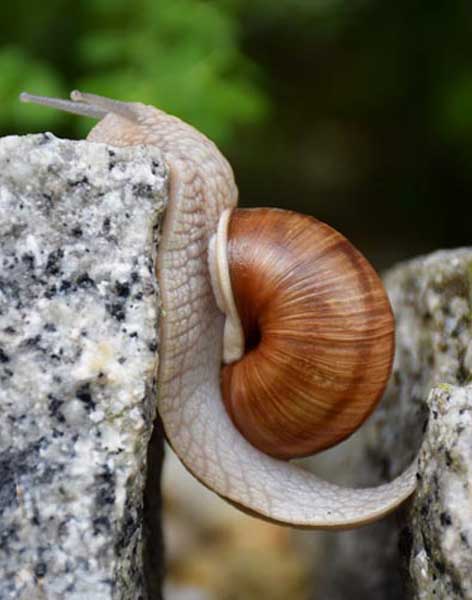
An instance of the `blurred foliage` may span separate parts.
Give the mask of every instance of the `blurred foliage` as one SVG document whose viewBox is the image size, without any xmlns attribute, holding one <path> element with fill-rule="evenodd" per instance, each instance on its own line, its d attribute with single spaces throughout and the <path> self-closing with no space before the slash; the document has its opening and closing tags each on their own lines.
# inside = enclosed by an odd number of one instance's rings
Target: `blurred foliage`
<svg viewBox="0 0 472 600">
<path fill-rule="evenodd" d="M 470 196 L 472 185 L 472 3 L 468 0 L 396 0 L 276 0 L 83 0 L 79 2 L 19 0 L 2 8 L 0 59 L 0 126 L 4 133 L 51 129 L 59 135 L 82 136 L 91 123 L 39 107 L 17 103 L 19 90 L 65 97 L 71 89 L 77 88 L 126 100 L 137 100 L 156 105 L 187 120 L 221 144 L 237 173 L 243 204 L 284 206 L 309 212 L 341 229 L 382 266 L 398 258 L 444 246 L 470 244 Z"/>
<path fill-rule="evenodd" d="M 76 88 L 126 100 L 154 104 L 191 122 L 219 142 L 225 142 L 238 125 L 258 121 L 267 109 L 267 100 L 256 84 L 258 72 L 249 59 L 241 53 L 238 43 L 238 23 L 231 13 L 214 3 L 185 0 L 137 0 L 133 2 L 121 0 L 86 0 L 74 4 L 54 1 L 38 5 L 34 1 L 21 0 L 5 10 L 11 13 L 0 25 L 5 42 L 0 51 L 0 97 L 2 104 L 0 127 L 24 130 L 54 126 L 59 121 L 70 121 L 70 117 L 58 115 L 40 108 L 18 106 L 17 95 L 23 89 L 37 94 L 67 96 L 70 90 Z M 31 15 L 39 16 L 37 27 L 31 37 Z M 82 134 L 90 125 L 76 119 Z"/>
</svg>

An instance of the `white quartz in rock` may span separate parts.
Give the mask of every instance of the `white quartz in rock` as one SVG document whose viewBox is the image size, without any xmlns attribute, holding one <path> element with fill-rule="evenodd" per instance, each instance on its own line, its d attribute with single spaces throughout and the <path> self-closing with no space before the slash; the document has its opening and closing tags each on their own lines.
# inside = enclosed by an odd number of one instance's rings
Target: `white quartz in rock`
<svg viewBox="0 0 472 600">
<path fill-rule="evenodd" d="M 155 147 L 113 148 L 100 144 L 60 140 L 49 134 L 0 139 L 0 599 L 135 600 L 143 598 L 142 517 L 146 453 L 155 414 L 155 382 L 158 342 L 158 295 L 153 260 L 166 198 L 167 171 L 160 153 Z"/>
</svg>

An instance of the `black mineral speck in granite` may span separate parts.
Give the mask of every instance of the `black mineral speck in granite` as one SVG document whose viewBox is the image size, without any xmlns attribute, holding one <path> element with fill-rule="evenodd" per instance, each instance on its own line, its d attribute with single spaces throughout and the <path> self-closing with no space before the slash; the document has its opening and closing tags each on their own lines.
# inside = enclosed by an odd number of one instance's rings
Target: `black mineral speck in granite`
<svg viewBox="0 0 472 600">
<path fill-rule="evenodd" d="M 0 373 L 0 382 L 5 382 L 13 376 L 13 372 L 12 370 L 5 367 L 1 370 L 4 372 Z"/>
<path fill-rule="evenodd" d="M 77 225 L 78 226 L 74 226 L 71 230 L 71 233 L 73 237 L 78 238 L 82 237 L 83 233 L 83 231 L 81 227 Z"/>
<path fill-rule="evenodd" d="M 449 526 L 452 524 L 452 520 L 450 515 L 446 512 L 441 512 L 440 517 L 440 522 L 442 526 Z"/>
<path fill-rule="evenodd" d="M 116 154 L 114 151 L 110 150 L 108 150 L 109 159 L 108 168 L 110 172 L 116 165 L 116 161 L 115 158 Z"/>
<path fill-rule="evenodd" d="M 111 222 L 110 217 L 105 217 L 102 224 L 102 230 L 105 235 L 108 235 L 110 232 L 111 226 Z"/>
<path fill-rule="evenodd" d="M 64 251 L 60 248 L 50 252 L 48 256 L 45 270 L 46 274 L 51 275 L 57 275 L 61 270 L 61 262 L 64 256 Z"/>
<path fill-rule="evenodd" d="M 55 284 L 53 284 L 47 288 L 46 289 L 44 293 L 44 297 L 48 299 L 51 299 L 56 296 L 57 292 L 57 289 Z"/>
<path fill-rule="evenodd" d="M 428 513 L 429 515 L 430 505 L 429 501 L 427 502 L 421 506 L 420 512 L 423 517 L 427 517 Z"/>
<path fill-rule="evenodd" d="M 83 272 L 77 277 L 76 282 L 79 287 L 83 289 L 86 289 L 91 288 L 96 286 L 95 281 L 91 278 L 87 272 Z"/>
<path fill-rule="evenodd" d="M 97 508 L 97 512 L 105 505 L 112 505 L 115 501 L 115 491 L 116 483 L 115 476 L 108 466 L 109 465 L 104 465 L 102 473 L 95 476 L 95 504 Z"/>
<path fill-rule="evenodd" d="M 118 321 L 124 321 L 126 316 L 126 311 L 124 303 L 120 302 L 114 303 L 107 303 L 105 306 L 106 309 L 112 317 Z"/>
<path fill-rule="evenodd" d="M 453 461 L 452 458 L 451 454 L 450 454 L 449 450 L 446 450 L 445 453 L 445 458 L 446 464 L 448 467 L 452 466 Z"/>
<path fill-rule="evenodd" d="M 64 423 L 66 419 L 65 418 L 61 411 L 61 407 L 64 405 L 64 401 L 57 398 L 51 394 L 48 394 L 48 409 L 51 416 L 57 419 L 59 423 Z"/>
<path fill-rule="evenodd" d="M 127 298 L 130 294 L 130 285 L 129 283 L 125 281 L 125 282 L 116 281 L 114 286 L 114 290 L 117 295 L 123 298 Z"/>
<path fill-rule="evenodd" d="M 63 279 L 60 284 L 59 291 L 60 292 L 67 293 L 72 287 L 72 282 L 66 279 Z"/>
<path fill-rule="evenodd" d="M 78 180 L 74 181 L 70 181 L 68 182 L 70 187 L 74 187 L 88 185 L 89 183 L 87 176 L 84 176 Z"/>
<path fill-rule="evenodd" d="M 111 525 L 108 517 L 104 516 L 94 518 L 93 523 L 93 534 L 96 536 L 100 534 L 104 534 L 111 530 Z"/>
<path fill-rule="evenodd" d="M 153 197 L 155 192 L 154 191 L 151 185 L 143 183 L 140 183 L 133 185 L 132 192 L 136 196 L 152 198 Z"/>
<path fill-rule="evenodd" d="M 41 521 L 40 522 L 40 517 L 39 513 L 38 508 L 39 507 L 35 506 L 33 508 L 33 515 L 31 519 L 31 523 L 36 526 L 39 526 Z"/>
<path fill-rule="evenodd" d="M 26 252 L 28 253 L 24 253 L 21 257 L 21 259 L 26 268 L 30 270 L 34 270 L 35 266 L 35 259 L 34 254 Z"/>
<path fill-rule="evenodd" d="M 47 571 L 47 567 L 46 563 L 42 562 L 40 562 L 35 565 L 34 571 L 35 575 L 38 579 L 42 578 L 46 575 Z"/>
<path fill-rule="evenodd" d="M 96 404 L 94 400 L 93 400 L 90 383 L 85 383 L 77 389 L 76 393 L 76 397 L 82 402 L 83 402 L 87 410 L 91 411 L 95 410 Z"/>
<path fill-rule="evenodd" d="M 36 349 L 42 350 L 42 348 L 40 348 L 40 343 L 43 337 L 39 334 L 36 335 L 31 337 L 29 337 L 22 341 L 21 345 L 25 348 Z"/>
<path fill-rule="evenodd" d="M 9 356 L 6 353 L 3 349 L 4 348 L 0 347 L 0 363 L 8 363 L 10 360 Z"/>
</svg>

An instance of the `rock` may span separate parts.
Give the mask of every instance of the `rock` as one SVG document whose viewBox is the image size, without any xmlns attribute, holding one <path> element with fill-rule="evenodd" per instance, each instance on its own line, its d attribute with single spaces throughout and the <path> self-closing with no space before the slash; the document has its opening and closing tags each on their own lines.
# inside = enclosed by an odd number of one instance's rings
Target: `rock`
<svg viewBox="0 0 472 600">
<path fill-rule="evenodd" d="M 448 536 L 447 541 L 440 539 L 437 520 L 452 518 L 450 504 L 458 502 L 456 509 L 470 515 L 470 454 L 466 460 L 465 433 L 461 433 L 462 462 L 469 465 L 460 475 L 449 466 L 444 458 L 446 443 L 459 445 L 458 422 L 466 416 L 457 414 L 459 405 L 464 408 L 470 396 L 468 389 L 447 392 L 453 399 L 445 403 L 443 383 L 458 386 L 466 384 L 472 373 L 472 329 L 471 324 L 472 248 L 438 252 L 401 264 L 386 274 L 385 281 L 394 310 L 397 326 L 396 355 L 392 378 L 380 406 L 365 425 L 347 442 L 309 462 L 313 470 L 339 482 L 349 485 L 374 485 L 391 479 L 410 463 L 424 439 L 420 469 L 421 484 L 415 500 L 383 521 L 357 530 L 332 534 L 297 534 L 315 558 L 314 584 L 317 598 L 340 600 L 353 595 L 364 599 L 445 598 L 449 599 L 470 597 L 457 591 L 470 589 L 470 583 L 462 578 L 472 567 L 470 547 L 468 555 L 465 542 L 461 547 L 461 533 L 466 532 L 467 544 L 472 542 L 464 520 L 455 518 L 454 526 L 442 527 Z M 435 557 L 447 555 L 448 543 L 454 546 L 455 559 L 434 566 Z M 428 552 L 421 545 L 421 535 L 430 544 Z M 461 492 L 450 496 L 454 481 Z M 427 464 L 436 465 L 436 481 Z M 437 590 L 436 595 L 423 595 L 426 589 Z M 432 421 L 435 409 L 439 416 L 435 426 Z M 428 503 L 435 518 L 424 508 Z M 318 557 L 336 557 L 328 562 Z M 434 576 L 442 578 L 433 586 Z M 439 434 L 445 447 L 440 449 Z M 441 402 L 442 409 L 432 407 Z M 432 585 L 424 588 L 427 579 Z"/>
<path fill-rule="evenodd" d="M 146 599 L 143 559 L 143 495 L 148 445 L 156 412 L 156 389 L 158 292 L 154 275 L 153 257 L 166 198 L 166 168 L 156 148 L 112 148 L 105 145 L 59 140 L 48 134 L 1 138 L 0 144 L 0 429 L 0 599 L 38 598 L 75 600 Z M 150 454 L 154 471 L 159 472 L 163 437 L 158 431 Z M 155 548 L 159 549 L 159 512 L 144 530 L 153 532 Z M 147 495 L 147 504 L 155 506 L 158 487 Z"/>
<path fill-rule="evenodd" d="M 455 599 L 472 598 L 472 440 L 472 386 L 460 387 L 444 384 L 433 389 L 428 400 L 430 415 L 428 426 L 419 456 L 419 469 L 418 486 L 409 518 L 412 541 L 409 557 L 410 587 L 412 597 L 418 600 L 433 598 Z"/>
</svg>

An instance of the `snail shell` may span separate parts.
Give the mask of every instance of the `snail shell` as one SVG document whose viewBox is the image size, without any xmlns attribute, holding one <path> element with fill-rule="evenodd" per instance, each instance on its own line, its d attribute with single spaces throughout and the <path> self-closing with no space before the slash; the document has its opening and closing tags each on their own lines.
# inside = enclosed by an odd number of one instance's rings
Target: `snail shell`
<svg viewBox="0 0 472 600">
<path fill-rule="evenodd" d="M 394 348 L 394 318 L 382 283 L 371 265 L 345 237 L 329 226 L 311 217 L 288 211 L 265 209 L 234 210 L 229 221 L 227 249 L 231 286 L 244 333 L 245 351 L 241 359 L 222 368 L 222 389 L 225 405 L 234 423 L 247 440 L 260 450 L 275 457 L 287 459 L 309 455 L 338 443 L 353 433 L 372 412 L 382 394 L 391 371 Z"/>
</svg>

